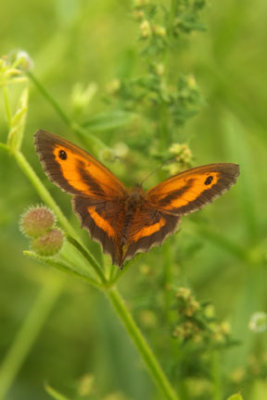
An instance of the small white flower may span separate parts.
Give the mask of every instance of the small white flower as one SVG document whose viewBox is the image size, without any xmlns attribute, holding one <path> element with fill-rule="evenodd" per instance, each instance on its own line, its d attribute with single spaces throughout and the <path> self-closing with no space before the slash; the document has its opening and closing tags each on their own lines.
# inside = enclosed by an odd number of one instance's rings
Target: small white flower
<svg viewBox="0 0 267 400">
<path fill-rule="evenodd" d="M 267 314 L 264 312 L 255 312 L 251 317 L 249 323 L 249 329 L 255 333 L 261 333 L 266 331 L 267 329 Z"/>
</svg>

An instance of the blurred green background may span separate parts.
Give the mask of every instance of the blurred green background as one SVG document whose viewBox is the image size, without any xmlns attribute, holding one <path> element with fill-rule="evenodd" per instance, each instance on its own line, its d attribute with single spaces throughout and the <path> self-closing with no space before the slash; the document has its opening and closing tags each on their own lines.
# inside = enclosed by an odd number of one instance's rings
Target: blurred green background
<svg viewBox="0 0 267 400">
<path fill-rule="evenodd" d="M 189 286 L 199 301 L 210 301 L 215 306 L 218 319 L 231 323 L 231 335 L 240 345 L 229 348 L 222 356 L 221 375 L 227 374 L 228 384 L 221 383 L 222 396 L 230 395 L 230 390 L 243 390 L 244 398 L 254 400 L 267 398 L 265 375 L 267 369 L 266 332 L 258 333 L 249 329 L 249 321 L 255 312 L 266 311 L 267 179 L 267 138 L 266 23 L 267 3 L 262 0 L 235 2 L 228 0 L 207 5 L 201 18 L 208 30 L 204 33 L 194 33 L 180 42 L 180 51 L 172 66 L 172 74 L 193 74 L 206 101 L 198 114 L 177 130 L 176 142 L 186 141 L 194 154 L 194 166 L 212 162 L 234 162 L 240 164 L 241 174 L 237 184 L 231 191 L 196 215 L 185 217 L 177 234 L 168 239 L 166 247 L 152 249 L 150 253 L 138 256 L 119 282 L 119 287 L 135 317 L 161 361 L 167 373 L 171 375 L 171 365 L 177 361 L 168 348 L 168 359 L 163 359 L 164 345 L 161 341 L 162 329 L 165 335 L 169 327 L 146 322 L 144 311 L 157 320 L 157 310 L 150 305 L 161 304 L 158 293 L 162 253 L 167 248 L 173 260 L 173 286 Z M 115 399 L 161 399 L 135 349 L 103 295 L 83 283 L 30 261 L 21 253 L 29 244 L 19 231 L 18 224 L 21 214 L 29 205 L 40 203 L 40 199 L 11 156 L 0 150 L 0 355 L 3 360 L 30 312 L 39 301 L 44 305 L 41 328 L 5 399 L 51 399 L 43 387 L 47 383 L 70 398 Z M 138 24 L 132 17 L 130 1 L 105 1 L 60 0 L 43 2 L 10 0 L 1 4 L 0 23 L 0 47 L 2 56 L 17 48 L 28 52 L 34 63 L 34 73 L 67 114 L 77 119 L 73 105 L 73 89 L 79 82 L 85 89 L 90 83 L 96 92 L 85 112 L 85 118 L 110 109 L 103 98 L 108 84 L 117 78 L 134 76 L 145 68 L 139 51 Z M 33 133 L 41 127 L 79 142 L 35 87 L 31 85 L 27 123 L 22 150 L 74 225 L 79 225 L 71 210 L 70 197 L 48 182 L 44 175 L 33 147 Z M 142 151 L 140 126 L 137 124 L 95 133 L 109 146 L 116 147 L 122 143 L 128 146 L 128 165 L 118 161 L 108 165 L 122 180 L 130 185 L 144 178 L 158 164 L 149 160 L 146 152 Z M 192 384 L 197 390 L 188 397 L 193 399 L 224 398 L 207 395 L 204 379 L 192 377 Z M 2 97 L 0 103 L 0 141 L 6 142 L 7 127 Z M 77 392 L 86 373 L 89 381 L 94 380 L 92 393 L 87 396 Z M 148 276 L 143 275 L 144 266 L 154 266 Z M 144 187 L 148 187 L 158 180 L 154 175 Z M 252 364 L 250 379 L 243 379 Z M 49 292 L 51 303 L 42 302 Z M 87 234 L 81 233 L 89 245 Z M 12 95 L 16 99 L 16 89 Z"/>
</svg>

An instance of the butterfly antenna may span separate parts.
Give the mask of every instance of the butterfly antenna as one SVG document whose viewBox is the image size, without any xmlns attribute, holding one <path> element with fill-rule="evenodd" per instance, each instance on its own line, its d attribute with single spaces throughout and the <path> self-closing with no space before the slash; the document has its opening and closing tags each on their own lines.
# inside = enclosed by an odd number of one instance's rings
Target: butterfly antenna
<svg viewBox="0 0 267 400">
<path fill-rule="evenodd" d="M 162 167 L 175 160 L 175 158 L 173 157 L 168 159 L 163 162 L 162 163 L 161 165 L 157 167 L 153 170 L 147 175 L 145 177 L 140 183 L 140 186 L 143 186 L 144 182 L 147 180 L 153 175 L 162 169 Z"/>
</svg>

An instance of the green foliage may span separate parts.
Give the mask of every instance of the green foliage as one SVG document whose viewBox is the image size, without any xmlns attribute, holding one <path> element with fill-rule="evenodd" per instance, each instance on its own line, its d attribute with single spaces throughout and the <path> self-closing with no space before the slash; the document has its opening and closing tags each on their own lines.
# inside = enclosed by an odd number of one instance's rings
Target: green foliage
<svg viewBox="0 0 267 400">
<path fill-rule="evenodd" d="M 227 400 L 243 400 L 243 396 L 242 398 L 241 394 L 233 394 L 235 395 L 231 395 L 230 398 L 229 396 Z"/>
<path fill-rule="evenodd" d="M 261 400 L 266 397 L 267 366 L 266 361 L 266 194 L 266 99 L 264 38 L 266 6 L 261 2 L 239 4 L 229 1 L 207 6 L 204 0 L 155 1 L 137 0 L 131 5 L 121 2 L 86 2 L 73 0 L 37 4 L 29 0 L 14 7 L 9 1 L 2 5 L 0 20 L 3 33 L 0 39 L 3 56 L 0 60 L 0 85 L 2 96 L 0 104 L 0 236 L 1 272 L 0 308 L 1 324 L 0 347 L 3 358 L 0 368 L 0 398 L 25 399 L 157 399 L 168 398 L 185 400 L 232 399 Z M 40 127 L 80 142 L 102 160 L 127 184 L 139 182 L 157 168 L 149 186 L 184 168 L 209 162 L 229 161 L 241 164 L 241 174 L 238 184 L 222 199 L 195 216 L 185 218 L 178 233 L 160 247 L 138 256 L 122 271 L 110 266 L 110 261 L 78 226 L 69 205 L 69 198 L 46 181 L 33 149 L 33 132 Z M 17 223 L 22 211 L 37 200 L 37 194 L 53 210 L 67 237 L 58 255 L 47 259 L 30 250 L 21 251 L 29 246 L 18 230 Z M 115 315 L 103 299 L 103 292 L 115 310 Z M 23 51 L 11 49 L 24 47 L 32 57 Z M 140 356 L 145 367 L 140 369 Z M 155 380 L 150 380 L 145 368 Z"/>
</svg>

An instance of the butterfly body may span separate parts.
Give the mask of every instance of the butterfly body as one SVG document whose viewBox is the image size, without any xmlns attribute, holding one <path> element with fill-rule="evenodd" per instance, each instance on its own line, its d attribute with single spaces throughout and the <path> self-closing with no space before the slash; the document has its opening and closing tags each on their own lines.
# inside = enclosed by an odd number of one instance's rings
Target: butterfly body
<svg viewBox="0 0 267 400">
<path fill-rule="evenodd" d="M 49 178 L 64 190 L 73 195 L 73 207 L 80 219 L 82 226 L 89 230 L 92 238 L 100 242 L 104 251 L 110 254 L 113 263 L 122 267 L 126 259 L 131 259 L 138 251 L 148 251 L 152 246 L 162 243 L 169 234 L 173 233 L 176 228 L 181 216 L 199 209 L 228 189 L 236 180 L 239 173 L 239 165 L 228 163 L 221 163 L 205 165 L 185 171 L 164 181 L 147 191 L 138 185 L 129 190 L 102 164 L 84 150 L 64 139 L 46 131 L 40 130 L 35 133 L 35 145 L 43 166 Z"/>
</svg>

